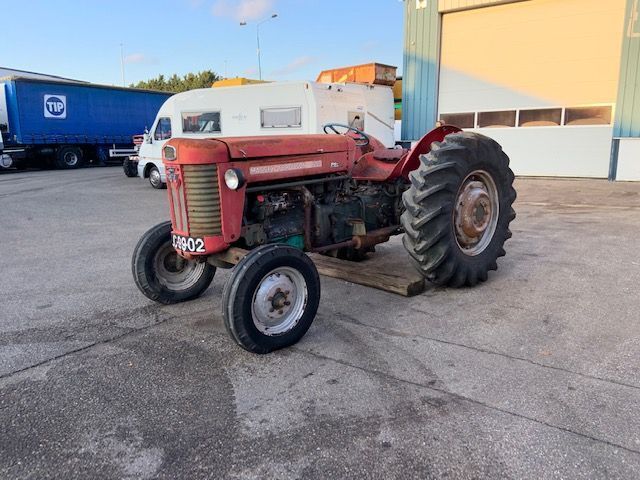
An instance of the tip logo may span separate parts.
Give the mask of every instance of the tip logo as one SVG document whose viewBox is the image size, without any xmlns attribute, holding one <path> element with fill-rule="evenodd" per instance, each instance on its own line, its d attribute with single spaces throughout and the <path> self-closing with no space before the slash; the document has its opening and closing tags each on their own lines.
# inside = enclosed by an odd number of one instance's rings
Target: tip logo
<svg viewBox="0 0 640 480">
<path fill-rule="evenodd" d="M 66 96 L 62 95 L 44 95 L 44 118 L 51 118 L 66 119 Z"/>
</svg>

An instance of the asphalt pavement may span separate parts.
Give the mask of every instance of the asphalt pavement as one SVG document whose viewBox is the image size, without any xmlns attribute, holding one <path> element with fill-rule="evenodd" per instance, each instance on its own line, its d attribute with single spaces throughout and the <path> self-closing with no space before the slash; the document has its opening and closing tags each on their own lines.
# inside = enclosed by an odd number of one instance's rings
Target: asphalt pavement
<svg viewBox="0 0 640 480">
<path fill-rule="evenodd" d="M 0 274 L 0 478 L 9 479 L 380 478 L 531 478 L 640 479 L 640 184 L 587 180 L 517 179 L 517 215 L 506 254 L 487 282 L 473 289 L 430 289 L 410 299 L 323 276 L 322 298 L 316 322 L 301 342 L 292 348 L 260 357 L 243 351 L 226 335 L 221 314 L 221 292 L 229 272 L 221 270 L 203 298 L 171 307 L 154 304 L 135 290 L 129 262 L 134 245 L 145 230 L 169 217 L 165 191 L 152 190 L 142 179 L 126 179 L 119 167 L 59 171 L 35 171 L 0 174 Z M 380 258 L 405 260 L 399 238 L 379 248 Z"/>
</svg>

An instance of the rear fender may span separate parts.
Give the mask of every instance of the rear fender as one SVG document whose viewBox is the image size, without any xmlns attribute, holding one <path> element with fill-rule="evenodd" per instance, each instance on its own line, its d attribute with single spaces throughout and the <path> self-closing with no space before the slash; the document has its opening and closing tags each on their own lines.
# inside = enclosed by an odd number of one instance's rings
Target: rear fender
<svg viewBox="0 0 640 480">
<path fill-rule="evenodd" d="M 429 153 L 433 142 L 442 142 L 447 135 L 454 133 L 461 132 L 460 128 L 450 125 L 443 125 L 432 130 L 420 139 L 410 151 L 406 158 L 397 164 L 392 178 L 402 177 L 408 180 L 408 176 L 410 172 L 418 168 L 420 161 L 420 156 Z"/>
</svg>

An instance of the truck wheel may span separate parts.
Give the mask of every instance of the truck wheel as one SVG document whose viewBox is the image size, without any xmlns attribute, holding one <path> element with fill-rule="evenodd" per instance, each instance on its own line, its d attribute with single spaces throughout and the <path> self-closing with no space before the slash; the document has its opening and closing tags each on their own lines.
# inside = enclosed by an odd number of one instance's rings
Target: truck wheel
<svg viewBox="0 0 640 480">
<path fill-rule="evenodd" d="M 166 184 L 162 182 L 161 178 L 161 174 L 156 166 L 152 166 L 149 172 L 149 181 L 152 187 L 156 189 L 161 189 L 166 188 Z"/>
<path fill-rule="evenodd" d="M 295 344 L 304 336 L 314 320 L 320 300 L 320 280 L 315 266 L 308 256 L 299 250 L 288 246 L 273 244 L 256 248 L 250 252 L 237 264 L 225 286 L 223 296 L 223 310 L 225 325 L 229 333 L 242 348 L 255 353 L 263 354 Z"/>
<path fill-rule="evenodd" d="M 487 137 L 475 133 L 466 132 L 448 135 L 442 143 L 433 143 L 431 152 L 420 157 L 420 166 L 410 174 L 411 186 L 403 195 L 403 202 L 406 210 L 400 218 L 405 231 L 403 243 L 419 271 L 429 280 L 437 284 L 457 287 L 474 285 L 487 279 L 489 270 L 497 270 L 497 259 L 505 255 L 504 242 L 512 236 L 508 225 L 516 217 L 512 205 L 516 198 L 516 193 L 513 187 L 514 176 L 509 166 L 509 159 L 498 143 Z"/>
<path fill-rule="evenodd" d="M 132 161 L 129 156 L 124 158 L 123 163 L 123 169 L 126 176 L 127 177 L 131 178 L 133 177 L 137 177 L 138 173 L 137 168 L 137 163 Z"/>
<path fill-rule="evenodd" d="M 56 153 L 55 166 L 59 169 L 75 169 L 81 166 L 83 158 L 83 153 L 81 149 L 77 147 L 67 146 L 58 149 Z"/>
<path fill-rule="evenodd" d="M 163 222 L 148 230 L 141 238 L 135 248 L 132 260 L 132 271 L 135 283 L 141 292 L 150 299 L 163 304 L 172 304 L 194 299 L 201 295 L 211 283 L 215 274 L 216 268 L 208 263 L 184 259 L 177 254 L 171 243 L 171 222 Z"/>
</svg>

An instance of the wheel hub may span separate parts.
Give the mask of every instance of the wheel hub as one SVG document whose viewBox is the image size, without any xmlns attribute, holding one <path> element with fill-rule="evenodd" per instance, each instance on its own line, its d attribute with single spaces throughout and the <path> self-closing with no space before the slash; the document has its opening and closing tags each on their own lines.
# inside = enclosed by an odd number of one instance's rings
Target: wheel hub
<svg viewBox="0 0 640 480">
<path fill-rule="evenodd" d="M 487 247 L 493 237 L 496 228 L 499 210 L 498 195 L 495 183 L 489 173 L 479 170 L 473 172 L 466 177 L 459 190 L 454 211 L 454 220 L 456 240 L 463 253 L 471 256 L 478 255 Z"/>
<path fill-rule="evenodd" d="M 271 299 L 272 309 L 271 307 L 270 312 L 277 310 L 279 314 L 282 314 L 284 307 L 288 307 L 291 303 L 288 299 L 290 291 L 283 292 L 278 290 L 275 295 Z"/>
<path fill-rule="evenodd" d="M 64 159 L 65 163 L 69 166 L 74 166 L 77 162 L 77 155 L 73 152 L 68 152 L 64 154 Z"/>
<path fill-rule="evenodd" d="M 155 185 L 160 183 L 161 181 L 160 172 L 155 169 L 151 171 L 150 176 L 151 182 Z"/>
<path fill-rule="evenodd" d="M 277 335 L 285 333 L 292 329 L 301 318 L 305 308 L 307 295 L 306 284 L 300 272 L 285 266 L 266 275 L 259 284 L 255 292 L 252 307 L 252 313 L 255 326 L 263 333 L 269 335 Z"/>
<path fill-rule="evenodd" d="M 179 256 L 171 244 L 171 242 L 167 242 L 164 246 L 159 249 L 154 258 L 154 268 L 158 282 L 162 285 L 171 290 L 184 290 L 189 288 L 197 282 L 205 268 L 205 263 L 200 263 L 193 260 L 187 260 Z"/>
<path fill-rule="evenodd" d="M 181 257 L 174 252 L 171 252 L 165 256 L 164 261 L 164 265 L 166 270 L 171 273 L 178 273 L 183 270 L 186 262 L 184 258 Z"/>
<path fill-rule="evenodd" d="M 465 235 L 472 238 L 477 238 L 488 228 L 491 215 L 491 203 L 488 192 L 481 182 L 470 182 L 460 196 L 459 209 L 460 226 Z"/>
</svg>

